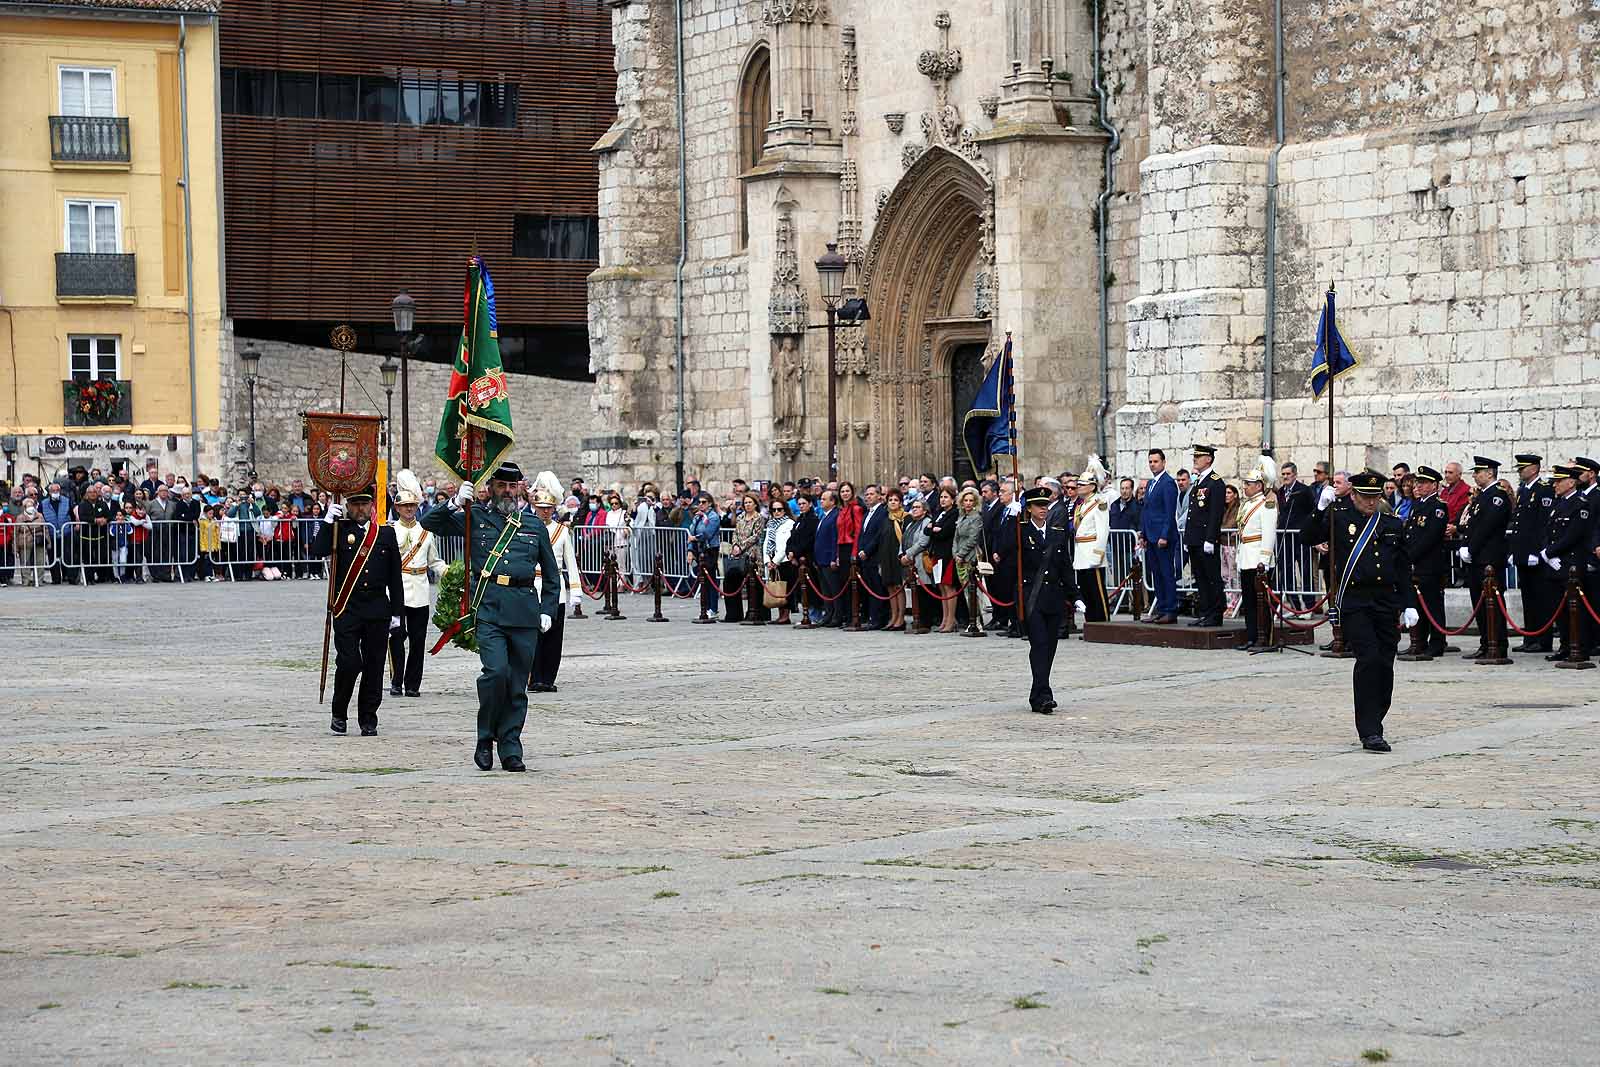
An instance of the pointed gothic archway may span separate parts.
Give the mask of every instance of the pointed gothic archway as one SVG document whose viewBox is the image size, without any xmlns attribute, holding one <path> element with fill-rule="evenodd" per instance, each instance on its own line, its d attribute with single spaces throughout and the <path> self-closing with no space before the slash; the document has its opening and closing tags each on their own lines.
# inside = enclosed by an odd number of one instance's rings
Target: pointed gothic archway
<svg viewBox="0 0 1600 1067">
<path fill-rule="evenodd" d="M 874 425 L 872 464 L 878 476 L 924 471 L 948 472 L 953 468 L 952 361 L 959 346 L 952 340 L 990 342 L 994 295 L 993 186 L 986 173 L 961 156 L 936 145 L 925 150 L 905 174 L 885 204 L 868 247 L 862 272 L 862 288 L 873 314 L 866 339 Z"/>
</svg>

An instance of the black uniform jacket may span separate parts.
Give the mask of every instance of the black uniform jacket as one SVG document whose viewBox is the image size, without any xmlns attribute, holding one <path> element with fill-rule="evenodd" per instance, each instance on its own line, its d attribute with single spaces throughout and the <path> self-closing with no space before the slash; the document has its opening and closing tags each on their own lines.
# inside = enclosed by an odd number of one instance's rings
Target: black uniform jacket
<svg viewBox="0 0 1600 1067">
<path fill-rule="evenodd" d="M 1205 543 L 1220 544 L 1225 497 L 1225 483 L 1209 469 L 1195 478 L 1190 490 L 1188 511 L 1183 536 L 1183 545 L 1191 550 L 1202 549 Z"/>
<path fill-rule="evenodd" d="M 1548 525 L 1556 499 L 1552 484 L 1541 477 L 1530 484 L 1524 483 L 1519 487 L 1512 517 L 1507 530 L 1509 549 L 1516 564 L 1525 565 L 1529 556 L 1538 556 L 1544 548 Z"/>
<path fill-rule="evenodd" d="M 1445 531 L 1448 524 L 1448 506 L 1435 494 L 1426 499 L 1414 501 L 1410 517 L 1405 522 L 1405 549 L 1410 560 L 1413 574 L 1418 579 L 1435 579 L 1447 576 L 1449 569 L 1448 547 L 1445 540 Z"/>
<path fill-rule="evenodd" d="M 1026 613 L 1063 613 L 1067 604 L 1078 599 L 1071 552 L 1071 534 L 1065 523 L 1053 515 L 1048 517 L 1043 531 L 1025 514 L 1022 518 L 1022 564 Z"/>
<path fill-rule="evenodd" d="M 345 609 L 338 620 L 359 622 L 384 621 L 403 613 L 404 595 L 401 576 L 400 555 L 393 527 L 385 525 L 379 528 L 373 547 L 365 562 Z M 335 525 L 338 531 L 336 570 L 332 578 L 336 583 L 335 592 L 341 588 L 355 561 L 366 530 L 352 521 L 338 522 L 325 522 L 311 545 L 312 555 L 325 557 L 332 554 Z"/>
<path fill-rule="evenodd" d="M 1548 526 L 1547 539 L 1543 550 L 1550 559 L 1560 559 L 1562 570 L 1575 565 L 1581 568 L 1583 562 L 1580 557 L 1592 540 L 1591 521 L 1593 517 L 1587 501 L 1581 493 L 1575 492 L 1557 500 Z"/>
<path fill-rule="evenodd" d="M 1513 509 L 1504 491 L 1495 483 L 1479 491 L 1463 512 L 1462 521 L 1472 564 L 1476 569 L 1486 565 L 1503 566 L 1507 558 L 1507 542 L 1506 533 Z"/>
<path fill-rule="evenodd" d="M 1358 512 L 1347 521 L 1343 516 L 1334 530 L 1336 548 L 1341 558 L 1347 560 L 1346 569 L 1348 573 L 1344 586 L 1346 595 L 1367 598 L 1390 594 L 1409 593 L 1412 582 L 1410 560 L 1405 550 L 1405 523 L 1394 515 L 1381 514 L 1377 516 L 1378 525 L 1372 537 L 1358 557 L 1352 558 L 1351 553 L 1368 520 Z"/>
</svg>

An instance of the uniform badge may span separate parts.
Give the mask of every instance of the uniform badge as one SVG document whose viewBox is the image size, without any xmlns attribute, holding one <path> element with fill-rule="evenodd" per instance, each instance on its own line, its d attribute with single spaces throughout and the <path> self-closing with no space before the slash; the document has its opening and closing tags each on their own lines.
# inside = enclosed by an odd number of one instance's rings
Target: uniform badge
<svg viewBox="0 0 1600 1067">
<path fill-rule="evenodd" d="M 1357 532 L 1356 524 L 1352 523 L 1348 525 L 1348 535 L 1354 536 Z"/>
<path fill-rule="evenodd" d="M 1496 506 L 1503 506 L 1504 500 L 1500 495 L 1494 495 L 1493 499 Z"/>
<path fill-rule="evenodd" d="M 356 544 L 356 536 L 353 534 L 347 534 L 347 544 L 352 545 Z"/>
</svg>

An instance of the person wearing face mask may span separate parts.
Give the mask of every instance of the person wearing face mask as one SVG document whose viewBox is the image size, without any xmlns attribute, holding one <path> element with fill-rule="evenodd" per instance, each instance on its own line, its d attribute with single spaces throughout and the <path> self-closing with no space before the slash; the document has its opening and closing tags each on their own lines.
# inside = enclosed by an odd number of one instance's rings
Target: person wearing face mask
<svg viewBox="0 0 1600 1067">
<path fill-rule="evenodd" d="M 61 585 L 66 579 L 65 567 L 59 546 L 63 544 L 64 530 L 71 520 L 72 506 L 70 499 L 63 494 L 61 485 L 57 482 L 51 482 L 41 508 L 41 514 L 51 533 L 45 547 L 50 560 L 50 570 L 54 584 Z"/>
</svg>

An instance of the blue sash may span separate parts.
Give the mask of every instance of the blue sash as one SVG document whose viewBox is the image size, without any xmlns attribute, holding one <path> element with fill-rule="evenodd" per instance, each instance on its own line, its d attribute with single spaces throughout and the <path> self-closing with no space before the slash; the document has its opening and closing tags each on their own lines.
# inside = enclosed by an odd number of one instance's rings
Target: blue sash
<svg viewBox="0 0 1600 1067">
<path fill-rule="evenodd" d="M 1345 564 L 1338 593 L 1338 606 L 1342 610 L 1342 603 L 1348 585 L 1356 564 L 1363 552 L 1369 545 L 1378 523 L 1381 512 L 1374 512 L 1358 537 Z"/>
</svg>

